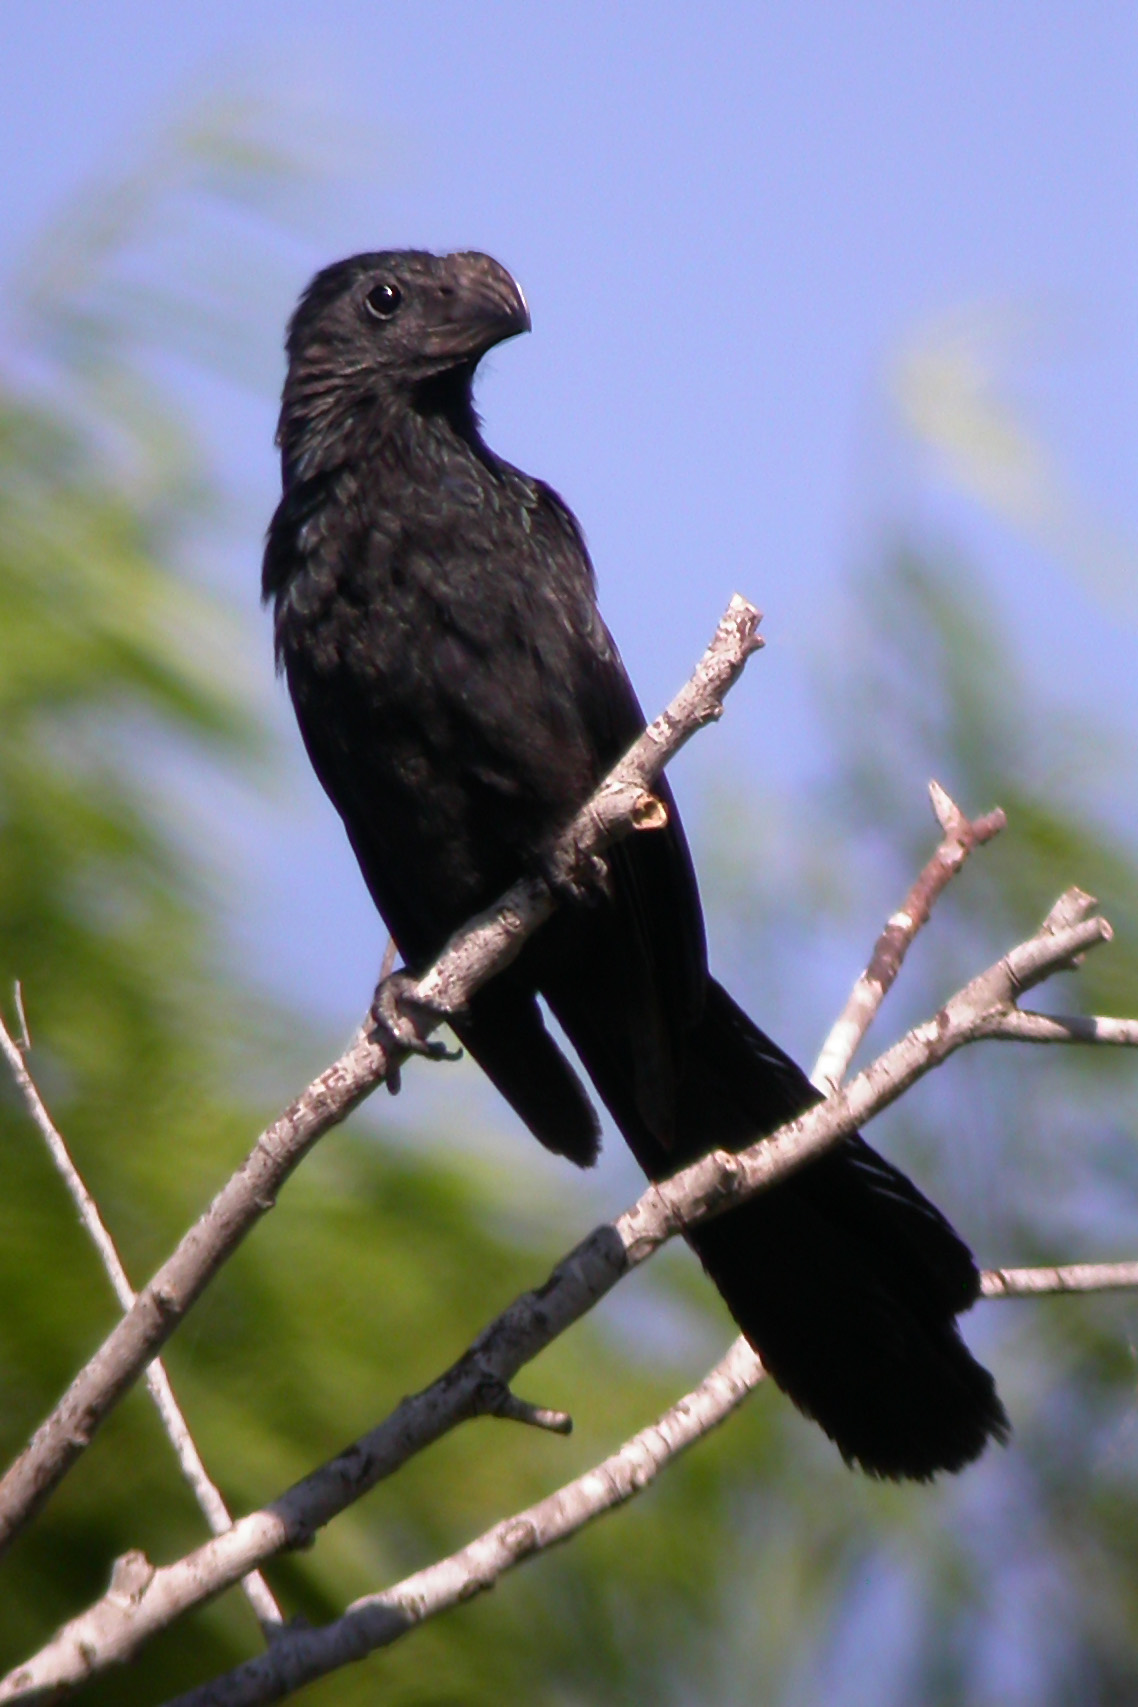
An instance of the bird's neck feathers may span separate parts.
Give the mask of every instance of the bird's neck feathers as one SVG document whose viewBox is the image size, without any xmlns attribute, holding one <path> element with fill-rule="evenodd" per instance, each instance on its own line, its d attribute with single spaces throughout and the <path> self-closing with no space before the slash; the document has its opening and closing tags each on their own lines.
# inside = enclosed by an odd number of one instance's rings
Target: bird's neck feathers
<svg viewBox="0 0 1138 1707">
<path fill-rule="evenodd" d="M 286 489 L 296 480 L 308 480 L 332 469 L 350 454 L 358 442 L 360 418 L 369 405 L 369 378 L 362 363 L 349 367 L 342 353 L 320 347 L 307 353 L 304 361 L 290 365 L 283 394 L 277 434 L 282 460 L 282 477 Z"/>
<path fill-rule="evenodd" d="M 349 461 L 365 456 L 372 466 L 412 466 L 464 451 L 489 464 L 495 460 L 481 438 L 472 398 L 473 366 L 456 368 L 413 385 L 396 387 L 364 362 L 347 367 L 340 352 L 316 351 L 290 371 L 285 387 L 277 436 L 285 487 L 335 472 Z"/>
</svg>

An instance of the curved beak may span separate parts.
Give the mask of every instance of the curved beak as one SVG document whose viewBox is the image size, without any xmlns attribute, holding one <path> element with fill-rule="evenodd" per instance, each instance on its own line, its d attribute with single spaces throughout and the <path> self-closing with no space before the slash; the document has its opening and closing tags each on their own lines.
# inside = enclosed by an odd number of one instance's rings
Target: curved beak
<svg viewBox="0 0 1138 1707">
<path fill-rule="evenodd" d="M 489 256 L 475 252 L 459 252 L 448 257 L 437 288 L 437 319 L 427 336 L 428 354 L 452 360 L 477 360 L 496 344 L 531 329 L 529 310 L 522 291 L 507 270 Z"/>
</svg>

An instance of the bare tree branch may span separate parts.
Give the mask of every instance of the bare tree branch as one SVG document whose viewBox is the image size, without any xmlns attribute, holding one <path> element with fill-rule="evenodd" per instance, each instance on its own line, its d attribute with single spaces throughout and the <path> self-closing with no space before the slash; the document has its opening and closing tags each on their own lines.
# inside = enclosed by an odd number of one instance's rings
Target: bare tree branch
<svg viewBox="0 0 1138 1707">
<path fill-rule="evenodd" d="M 813 1082 L 831 1094 L 843 1080 L 853 1055 L 899 971 L 910 944 L 930 916 L 931 907 L 973 846 L 1004 828 L 1003 814 L 994 813 L 972 825 L 935 781 L 930 784 L 930 798 L 946 838 L 915 882 L 902 909 L 888 921 L 867 967 L 855 985 L 845 1009 L 830 1032 L 812 1072 Z M 275 1699 L 410 1632 L 427 1613 L 409 1619 L 403 1613 L 409 1585 L 404 1584 L 353 1606 L 345 1617 L 318 1631 L 297 1632 L 277 1649 L 270 1664 L 253 1661 L 170 1703 L 168 1707 L 244 1707 Z M 695 1401 L 730 1360 L 737 1358 L 761 1380 L 763 1370 L 749 1343 L 740 1336 L 722 1364 L 709 1373 L 701 1387 L 682 1397 L 667 1415 L 689 1415 Z M 460 1569 L 458 1599 L 489 1585 L 482 1578 Z M 604 1464 L 550 1498 L 555 1501 L 582 1483 L 604 1488 Z M 429 1592 L 410 1602 L 415 1611 L 429 1603 L 436 1612 L 455 1602 L 432 1597 Z M 435 1569 L 444 1572 L 479 1547 L 477 1543 L 415 1579 L 431 1578 Z M 745 1395 L 727 1397 L 713 1420 L 721 1420 Z M 514 1517 L 490 1532 L 513 1534 L 520 1520 Z M 394 942 L 389 938 L 383 971 L 390 972 L 394 963 Z M 502 1388 L 504 1406 L 518 1404 L 508 1387 Z M 678 1446 L 655 1465 L 653 1478 L 677 1450 Z M 543 1550 L 561 1535 L 538 1542 L 533 1551 Z M 617 1458 L 636 1443 L 630 1441 Z M 387 1611 L 386 1625 L 378 1611 Z"/>
<path fill-rule="evenodd" d="M 432 1617 L 491 1588 L 513 1567 L 574 1535 L 588 1523 L 647 1488 L 667 1464 L 729 1416 L 763 1378 L 763 1365 L 741 1337 L 703 1381 L 655 1422 L 626 1441 L 616 1453 L 534 1505 L 497 1524 L 462 1549 L 383 1592 L 356 1601 L 341 1618 L 319 1629 L 289 1631 L 264 1655 L 168 1703 L 166 1707 L 254 1707 L 277 1700 L 325 1674 L 401 1638 Z"/>
<path fill-rule="evenodd" d="M 654 1424 L 627 1441 L 615 1454 L 529 1509 L 499 1523 L 466 1547 L 385 1591 L 356 1601 L 340 1618 L 317 1630 L 288 1630 L 270 1651 L 167 1703 L 165 1707 L 260 1707 L 402 1638 L 428 1619 L 495 1586 L 508 1569 L 568 1538 L 593 1519 L 644 1490 L 684 1450 L 727 1418 L 760 1382 L 766 1372 L 746 1340 L 740 1336 L 713 1370 Z M 986 1271 L 982 1276 L 982 1296 L 992 1298 L 1138 1288 L 1138 1262 Z"/>
<path fill-rule="evenodd" d="M 257 1707 L 283 1698 L 310 1682 L 410 1634 L 422 1622 L 494 1586 L 506 1571 L 568 1538 L 587 1522 L 643 1491 L 677 1455 L 727 1418 L 763 1379 L 763 1366 L 741 1336 L 702 1382 L 673 1405 L 655 1424 L 633 1437 L 614 1454 L 531 1508 L 503 1521 L 461 1550 L 383 1592 L 357 1600 L 342 1617 L 317 1630 L 288 1628 L 274 1643 L 273 1650 L 167 1703 L 165 1707 Z M 1138 1262 L 985 1271 L 980 1290 L 985 1299 L 1138 1289 Z"/>
<path fill-rule="evenodd" d="M 545 1431 L 566 1435 L 572 1433 L 573 1425 L 571 1414 L 562 1411 L 536 1405 L 518 1397 L 508 1387 L 503 1385 L 496 1401 L 491 1401 L 487 1409 L 487 1414 L 529 1425 Z"/>
<path fill-rule="evenodd" d="M 387 1051 L 365 1028 L 345 1051 L 260 1137 L 251 1153 L 128 1310 L 0 1483 L 0 1552 L 20 1532 L 85 1449 L 98 1427 L 158 1351 L 213 1277 L 274 1200 L 285 1181 L 317 1139 L 351 1112 L 404 1057 Z M 758 610 L 736 594 L 690 679 L 616 766 L 551 850 L 548 867 L 554 882 L 570 884 L 613 841 L 640 824 L 650 829 L 662 820 L 649 789 L 664 766 L 697 730 L 721 716 L 724 697 L 761 641 Z M 514 885 L 499 903 L 456 933 L 434 965 L 412 991 L 415 1010 L 428 1015 L 425 1031 L 463 1008 L 477 989 L 516 955 L 527 936 L 550 916 L 556 904 L 552 888 L 544 879 L 531 876 Z"/>
<path fill-rule="evenodd" d="M 20 1037 L 18 1041 L 18 1047 L 22 1055 L 31 1050 L 31 1039 L 23 1000 L 22 983 L 17 979 L 14 984 L 13 990 L 14 1000 L 20 1025 Z"/>
<path fill-rule="evenodd" d="M 1122 1021 L 1059 1021 L 1018 1012 L 1017 995 L 1111 936 L 1087 895 L 1071 890 L 1053 908 L 1039 933 L 961 991 L 927 1026 L 916 1028 L 841 1094 L 741 1155 L 714 1154 L 646 1194 L 612 1226 L 599 1228 L 560 1265 L 545 1288 L 518 1300 L 447 1374 L 339 1457 L 297 1485 L 265 1512 L 253 1514 L 186 1559 L 158 1572 L 138 1553 L 118 1561 L 109 1593 L 0 1687 L 0 1701 L 22 1699 L 73 1682 L 135 1652 L 142 1641 L 186 1608 L 232 1584 L 245 1554 L 257 1559 L 301 1542 L 338 1510 L 466 1415 L 493 1414 L 567 1432 L 569 1417 L 516 1398 L 508 1382 L 529 1357 L 690 1219 L 713 1214 L 779 1178 L 867 1120 L 956 1047 L 980 1037 L 1025 1036 L 1045 1040 L 1138 1042 L 1138 1024 Z M 270 1653 L 180 1700 L 180 1707 L 274 1700 L 338 1665 L 398 1638 L 427 1617 L 491 1585 L 507 1569 L 635 1492 L 644 1479 L 621 1477 L 620 1468 L 640 1462 L 653 1441 L 648 1480 L 678 1451 L 738 1404 L 763 1373 L 754 1352 L 741 1339 L 707 1380 L 598 1469 L 398 1587 L 361 1602 L 323 1631 L 284 1631 Z M 973 848 L 1003 827 L 1002 813 L 970 822 L 935 783 L 930 790 L 945 838 L 888 924 L 814 1070 L 836 1086 L 937 897 Z M 1138 1263 L 1049 1270 L 994 1271 L 982 1278 L 986 1297 L 1138 1284 Z M 475 987 L 467 965 L 437 966 L 410 993 L 409 1007 L 427 1015 L 423 1035 Z M 591 805 L 592 822 L 551 868 L 554 882 L 569 881 L 613 834 L 604 825 L 604 787 Z M 460 934 L 469 953 L 507 959 L 516 922 L 500 907 Z M 647 789 L 652 777 L 633 777 L 623 809 L 632 825 L 658 827 L 663 809 Z M 751 1372 L 743 1387 L 723 1379 L 737 1365 Z M 547 892 L 531 896 L 546 917 L 553 904 Z M 386 1051 L 388 1072 L 402 1056 Z"/>
<path fill-rule="evenodd" d="M 981 1277 L 981 1296 L 992 1298 L 1070 1293 L 1094 1293 L 1115 1290 L 1126 1290 L 1138 1287 L 1138 1262 L 1066 1265 L 1057 1267 L 1040 1267 L 987 1270 Z"/>
<path fill-rule="evenodd" d="M 130 1657 L 144 1640 L 192 1606 L 216 1594 L 274 1553 L 305 1543 L 321 1525 L 450 1428 L 476 1414 L 494 1410 L 517 1371 L 608 1291 L 617 1280 L 688 1224 L 726 1209 L 808 1162 L 861 1126 L 962 1045 L 990 1035 L 995 1020 L 1013 1009 L 1017 996 L 1111 937 L 1108 922 L 1091 914 L 1092 899 L 1074 889 L 1060 898 L 1036 935 L 1019 945 L 954 996 L 932 1019 L 916 1027 L 843 1089 L 743 1152 L 712 1152 L 666 1182 L 651 1185 L 627 1213 L 596 1230 L 563 1260 L 543 1287 L 516 1300 L 439 1381 L 399 1406 L 388 1419 L 264 1510 L 236 1521 L 232 1529 L 174 1564 L 155 1570 L 139 1557 L 130 1561 L 139 1585 L 129 1596 L 115 1590 L 58 1632 L 49 1645 L 0 1684 L 0 1702 L 24 1700 L 46 1688 L 76 1683 L 107 1665 Z"/>
<path fill-rule="evenodd" d="M 169 1707 L 261 1707 L 410 1633 L 422 1622 L 494 1586 L 508 1569 L 564 1540 L 594 1518 L 647 1488 L 673 1459 L 729 1416 L 761 1381 L 765 1370 L 745 1339 L 740 1337 L 703 1381 L 671 1407 L 658 1422 L 626 1442 L 614 1455 L 529 1509 L 499 1523 L 465 1548 L 383 1592 L 357 1600 L 340 1618 L 317 1630 L 288 1630 L 270 1651 L 165 1704 Z M 1137 1262 L 986 1271 L 981 1280 L 982 1297 L 994 1298 L 1138 1288 Z"/>
<path fill-rule="evenodd" d="M 342 1617 L 316 1630 L 287 1630 L 270 1651 L 167 1703 L 165 1707 L 262 1707 L 411 1633 L 421 1623 L 495 1585 L 506 1571 L 569 1537 L 591 1520 L 641 1492 L 686 1448 L 727 1418 L 762 1380 L 765 1370 L 742 1336 L 701 1383 L 672 1406 L 658 1422 L 626 1442 L 618 1452 L 528 1510 L 503 1521 L 457 1552 L 385 1591 L 356 1601 Z M 995 1298 L 1138 1288 L 1137 1262 L 985 1271 L 981 1278 L 982 1297 Z"/>
<path fill-rule="evenodd" d="M 0 1046 L 30 1115 L 41 1134 L 103 1264 L 120 1305 L 128 1311 L 136 1298 L 116 1247 L 97 1206 L 46 1107 L 23 1057 L 31 1045 L 21 995 L 16 995 L 23 1045 L 16 1044 L 0 1017 Z M 222 1495 L 209 1476 L 175 1396 L 162 1360 L 156 1358 L 145 1371 L 146 1383 L 184 1475 L 214 1535 L 230 1529 L 233 1521 Z M 284 1617 L 266 1580 L 255 1570 L 244 1577 L 241 1584 L 267 1637 L 282 1627 Z"/>
<path fill-rule="evenodd" d="M 1138 1044 L 1138 1021 L 1118 1018 L 1087 1016 L 1054 1016 L 1016 1009 L 995 1020 L 987 1033 L 988 1037 L 1039 1043 L 1089 1043 L 1133 1047 Z"/>
<path fill-rule="evenodd" d="M 843 1011 L 831 1029 L 812 1071 L 812 1082 L 827 1096 L 841 1084 L 858 1048 L 897 975 L 914 938 L 928 920 L 932 906 L 975 848 L 990 840 L 1006 826 L 1006 817 L 1000 808 L 970 821 L 935 779 L 928 785 L 932 806 L 944 834 L 941 843 L 914 882 L 901 908 L 886 922 L 868 965 L 856 981 Z"/>
</svg>

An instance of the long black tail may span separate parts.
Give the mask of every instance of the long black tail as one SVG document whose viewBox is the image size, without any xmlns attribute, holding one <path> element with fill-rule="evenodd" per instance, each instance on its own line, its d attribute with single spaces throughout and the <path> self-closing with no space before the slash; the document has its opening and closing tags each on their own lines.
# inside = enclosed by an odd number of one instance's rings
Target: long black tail
<svg viewBox="0 0 1138 1707">
<path fill-rule="evenodd" d="M 979 1455 L 989 1439 L 1005 1440 L 1010 1428 L 990 1374 L 975 1361 L 959 1334 L 955 1318 L 978 1298 L 979 1277 L 969 1250 L 944 1217 L 902 1174 L 856 1136 L 737 1209 L 692 1230 L 688 1241 L 777 1384 L 834 1440 L 845 1459 L 880 1477 L 924 1479 L 961 1468 Z M 668 1088 L 672 1130 L 666 1145 L 645 1119 L 645 1085 L 637 1082 L 625 995 L 614 977 L 546 979 L 547 997 L 645 1173 L 663 1179 L 710 1148 L 744 1148 L 820 1099 L 797 1065 L 756 1027 L 718 983 L 708 978 L 702 1015 L 685 1037 L 682 1075 Z M 544 1144 L 586 1165 L 596 1154 L 595 1124 L 582 1086 L 543 1028 L 531 990 L 511 990 L 507 976 L 481 993 L 457 1029 L 463 1041 Z"/>
<path fill-rule="evenodd" d="M 737 1322 L 780 1387 L 834 1439 L 844 1457 L 877 1476 L 925 1479 L 941 1470 L 956 1471 L 979 1455 L 989 1439 L 1006 1440 L 1010 1427 L 990 1374 L 971 1356 L 954 1319 L 979 1296 L 979 1276 L 970 1252 L 942 1214 L 896 1169 L 856 1136 L 742 1207 L 693 1231 L 689 1239 Z M 733 1132 L 744 1113 L 751 1131 L 768 1130 L 817 1101 L 818 1094 L 794 1063 L 764 1035 L 716 982 L 710 980 L 705 1014 L 693 1042 L 684 1085 L 685 1129 L 692 1130 L 698 1110 L 703 1131 Z"/>
</svg>

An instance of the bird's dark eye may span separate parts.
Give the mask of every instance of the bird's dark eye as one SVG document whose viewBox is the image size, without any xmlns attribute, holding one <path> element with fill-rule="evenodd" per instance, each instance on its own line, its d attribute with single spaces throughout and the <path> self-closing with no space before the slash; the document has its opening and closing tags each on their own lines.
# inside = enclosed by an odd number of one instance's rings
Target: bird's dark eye
<svg viewBox="0 0 1138 1707">
<path fill-rule="evenodd" d="M 374 287 L 366 296 L 364 300 L 366 309 L 371 316 L 380 320 L 390 319 L 397 311 L 402 301 L 402 293 L 396 284 L 385 282 Z"/>
</svg>

